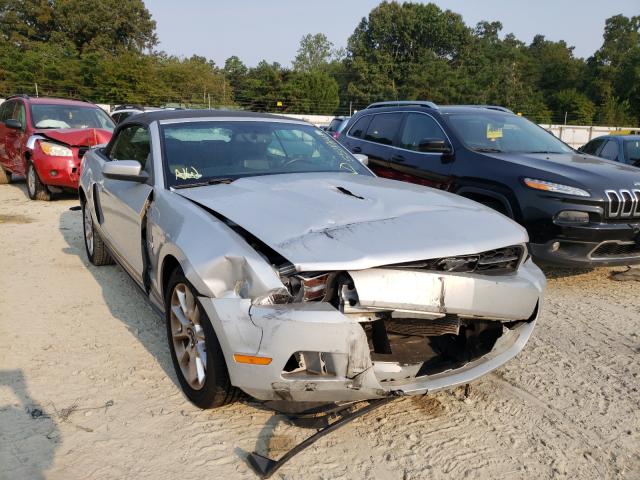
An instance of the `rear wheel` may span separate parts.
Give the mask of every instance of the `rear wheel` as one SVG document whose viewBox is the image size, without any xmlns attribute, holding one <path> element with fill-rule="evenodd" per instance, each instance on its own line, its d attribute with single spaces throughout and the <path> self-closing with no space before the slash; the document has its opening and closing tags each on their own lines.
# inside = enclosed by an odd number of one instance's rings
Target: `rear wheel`
<svg viewBox="0 0 640 480">
<path fill-rule="evenodd" d="M 82 202 L 83 224 L 84 240 L 87 257 L 92 264 L 97 266 L 108 265 L 114 263 L 100 235 L 94 228 L 92 215 L 90 210 L 86 204 L 86 202 Z"/>
<path fill-rule="evenodd" d="M 27 188 L 28 194 L 30 199 L 35 200 L 49 201 L 51 198 L 51 194 L 45 185 L 42 183 L 32 162 L 29 162 L 27 168 Z"/>
<path fill-rule="evenodd" d="M 8 184 L 12 183 L 12 176 L 11 172 L 7 171 L 0 167 L 0 184 Z"/>
<path fill-rule="evenodd" d="M 235 401 L 240 391 L 231 385 L 226 364 L 219 342 L 208 317 L 198 301 L 195 291 L 184 276 L 181 270 L 177 269 L 172 275 L 166 289 L 165 312 L 168 340 L 175 371 L 182 389 L 189 400 L 200 408 L 216 408 Z"/>
</svg>

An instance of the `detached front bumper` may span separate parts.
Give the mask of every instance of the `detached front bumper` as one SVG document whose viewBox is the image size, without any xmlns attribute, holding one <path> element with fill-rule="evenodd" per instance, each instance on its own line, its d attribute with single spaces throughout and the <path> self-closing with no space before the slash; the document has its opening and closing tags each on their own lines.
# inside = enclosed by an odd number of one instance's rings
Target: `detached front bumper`
<svg viewBox="0 0 640 480">
<path fill-rule="evenodd" d="M 516 355 L 524 346 L 532 333 L 537 317 L 545 284 L 543 273 L 529 259 L 513 274 L 498 276 L 420 272 L 406 272 L 406 289 L 389 288 L 378 297 L 388 304 L 392 303 L 392 298 L 404 291 L 400 304 L 424 315 L 441 314 L 463 318 L 466 322 L 497 321 L 503 332 L 489 352 L 458 367 L 427 375 L 416 374 L 394 379 L 394 364 L 372 360 L 371 346 L 362 324 L 325 303 L 311 303 L 265 306 L 252 305 L 246 300 L 236 298 L 200 299 L 218 335 L 225 357 L 232 383 L 257 399 L 299 401 L 346 401 L 379 398 L 394 394 L 422 394 L 471 382 L 503 364 Z M 402 271 L 373 269 L 361 272 L 351 272 L 358 292 L 363 292 L 363 302 L 372 290 L 370 275 L 391 280 L 390 286 L 399 284 Z M 301 353 L 307 358 L 318 360 L 301 371 L 284 371 L 292 356 Z M 271 358 L 269 365 L 252 365 L 235 362 L 234 355 L 238 353 Z"/>
</svg>

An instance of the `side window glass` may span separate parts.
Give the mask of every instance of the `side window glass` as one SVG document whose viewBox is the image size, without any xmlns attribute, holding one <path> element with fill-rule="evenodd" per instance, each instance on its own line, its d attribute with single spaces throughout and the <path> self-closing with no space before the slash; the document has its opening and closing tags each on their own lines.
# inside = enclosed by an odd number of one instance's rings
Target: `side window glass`
<svg viewBox="0 0 640 480">
<path fill-rule="evenodd" d="M 15 106 L 15 101 L 7 101 L 9 102 L 4 102 L 0 107 L 0 121 L 4 122 L 5 121 L 10 118 L 12 118 L 13 111 Z"/>
<path fill-rule="evenodd" d="M 13 114 L 13 118 L 19 121 L 23 128 L 25 128 L 26 124 L 26 115 L 24 103 L 18 102 L 15 109 L 14 110 Z"/>
<path fill-rule="evenodd" d="M 582 152 L 590 155 L 596 155 L 596 154 L 598 150 L 604 142 L 604 140 L 598 139 L 597 140 L 593 140 L 583 147 Z"/>
<path fill-rule="evenodd" d="M 370 124 L 365 135 L 364 139 L 370 141 L 386 145 L 392 145 L 402 119 L 402 113 L 392 113 L 390 114 L 381 114 L 375 115 Z"/>
<path fill-rule="evenodd" d="M 149 131 L 146 128 L 139 126 L 131 126 L 120 131 L 109 153 L 109 157 L 113 160 L 138 160 L 144 169 L 150 151 Z"/>
<path fill-rule="evenodd" d="M 632 165 L 636 166 L 640 166 L 640 140 L 627 140 L 624 142 L 625 154 L 625 158 L 626 162 Z"/>
<path fill-rule="evenodd" d="M 617 141 L 613 140 L 609 140 L 603 148 L 599 155 L 601 157 L 611 160 L 618 161 L 618 148 Z"/>
<path fill-rule="evenodd" d="M 446 136 L 440 127 L 434 119 L 427 115 L 414 113 L 409 113 L 407 117 L 401 136 L 399 147 L 410 150 L 419 151 L 419 147 L 421 143 L 427 140 L 446 140 Z"/>
<path fill-rule="evenodd" d="M 357 120 L 356 123 L 349 129 L 348 135 L 355 138 L 362 138 L 366 130 L 370 120 L 372 116 L 366 115 Z"/>
</svg>

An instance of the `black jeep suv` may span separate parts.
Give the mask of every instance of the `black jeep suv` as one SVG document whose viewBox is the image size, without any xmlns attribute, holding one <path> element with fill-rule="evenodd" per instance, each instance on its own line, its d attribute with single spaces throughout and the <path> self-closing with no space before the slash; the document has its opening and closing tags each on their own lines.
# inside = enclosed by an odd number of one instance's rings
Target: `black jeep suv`
<svg viewBox="0 0 640 480">
<path fill-rule="evenodd" d="M 352 152 L 367 155 L 370 168 L 380 176 L 429 186 L 453 192 L 487 205 L 514 219 L 527 229 L 530 239 L 529 249 L 536 260 L 556 264 L 594 266 L 599 265 L 627 265 L 640 263 L 640 169 L 582 154 L 574 150 L 540 127 L 503 107 L 487 106 L 438 106 L 431 102 L 382 102 L 373 104 L 354 115 L 338 140 Z"/>
</svg>

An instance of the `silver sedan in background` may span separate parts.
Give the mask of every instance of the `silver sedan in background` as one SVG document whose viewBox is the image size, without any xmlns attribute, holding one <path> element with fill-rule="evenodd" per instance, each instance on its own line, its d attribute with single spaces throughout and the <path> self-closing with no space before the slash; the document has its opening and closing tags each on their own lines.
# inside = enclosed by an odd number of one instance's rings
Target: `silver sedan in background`
<svg viewBox="0 0 640 480">
<path fill-rule="evenodd" d="M 79 191 L 82 205 L 87 256 L 95 266 L 117 261 L 134 280 L 166 321 L 168 342 L 177 376 L 187 398 L 202 408 L 220 406 L 233 400 L 239 389 L 260 400 L 338 402 L 431 392 L 470 382 L 515 357 L 530 337 L 540 310 L 545 278 L 528 256 L 526 231 L 505 216 L 474 202 L 446 192 L 377 177 L 366 167 L 364 158 L 355 158 L 323 131 L 304 122 L 263 114 L 204 111 L 162 111 L 139 114 L 121 123 L 107 147 L 93 149 L 84 156 Z"/>
</svg>

